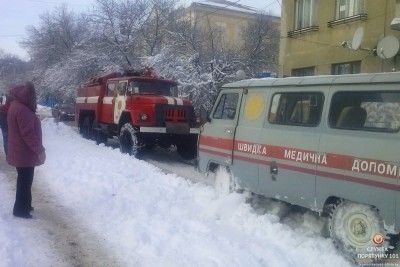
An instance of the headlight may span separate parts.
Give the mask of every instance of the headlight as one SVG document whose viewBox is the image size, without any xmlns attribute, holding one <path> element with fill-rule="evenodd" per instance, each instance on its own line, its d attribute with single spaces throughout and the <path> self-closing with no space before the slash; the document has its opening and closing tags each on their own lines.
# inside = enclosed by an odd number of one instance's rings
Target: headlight
<svg viewBox="0 0 400 267">
<path fill-rule="evenodd" d="M 143 121 L 147 120 L 148 119 L 148 115 L 144 113 L 140 115 L 140 119 Z"/>
</svg>

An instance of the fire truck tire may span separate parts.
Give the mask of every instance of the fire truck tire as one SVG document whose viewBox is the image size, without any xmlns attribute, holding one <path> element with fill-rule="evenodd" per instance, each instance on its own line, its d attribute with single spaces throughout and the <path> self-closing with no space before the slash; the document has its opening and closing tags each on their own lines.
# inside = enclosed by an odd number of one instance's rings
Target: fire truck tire
<svg viewBox="0 0 400 267">
<path fill-rule="evenodd" d="M 181 139 L 181 140 L 177 145 L 177 151 L 180 156 L 185 160 L 191 160 L 197 157 L 197 135 L 192 134 L 185 138 Z"/>
<path fill-rule="evenodd" d="M 83 137 L 87 139 L 91 139 L 92 137 L 92 121 L 88 115 L 84 120 L 81 127 L 82 127 L 81 132 Z"/>
<path fill-rule="evenodd" d="M 140 157 L 142 152 L 142 146 L 141 146 L 137 136 L 138 132 L 136 131 L 131 123 L 127 123 L 122 126 L 122 127 L 120 131 L 119 139 L 120 147 L 120 151 L 136 157 Z"/>
<path fill-rule="evenodd" d="M 376 252 L 374 249 L 374 254 L 385 254 L 390 242 L 390 238 L 386 233 L 383 221 L 376 208 L 369 205 L 361 204 L 349 201 L 339 200 L 335 205 L 329 217 L 329 228 L 330 234 L 337 249 L 342 252 L 345 257 L 352 261 L 357 261 L 357 254 L 370 254 L 371 248 L 374 247 L 379 247 Z M 380 245 L 377 241 L 383 242 Z M 376 235 L 380 233 L 380 237 Z"/>
</svg>

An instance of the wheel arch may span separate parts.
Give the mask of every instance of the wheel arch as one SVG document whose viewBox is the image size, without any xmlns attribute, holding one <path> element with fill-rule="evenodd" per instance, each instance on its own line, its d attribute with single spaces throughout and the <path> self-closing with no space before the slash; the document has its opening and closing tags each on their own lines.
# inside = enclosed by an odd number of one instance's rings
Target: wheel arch
<svg viewBox="0 0 400 267">
<path fill-rule="evenodd" d="M 229 170 L 229 166 L 228 165 L 221 162 L 213 161 L 209 161 L 208 165 L 207 166 L 207 173 L 211 172 L 215 172 L 218 168 L 219 167 L 223 167 L 227 169 L 228 170 Z"/>
<path fill-rule="evenodd" d="M 96 115 L 94 110 L 82 110 L 79 112 L 79 116 L 78 127 L 81 128 L 83 122 L 86 117 L 88 117 L 93 121 L 94 119 L 95 121 Z"/>
<path fill-rule="evenodd" d="M 335 196 L 330 196 L 325 200 L 321 214 L 323 216 L 329 216 L 333 209 L 334 209 L 335 205 L 337 205 L 340 201 L 345 200 L 345 199 Z"/>
<path fill-rule="evenodd" d="M 131 115 L 129 112 L 123 112 L 121 115 L 118 125 L 118 131 L 119 133 L 123 125 L 127 123 L 131 123 L 132 122 Z"/>
</svg>

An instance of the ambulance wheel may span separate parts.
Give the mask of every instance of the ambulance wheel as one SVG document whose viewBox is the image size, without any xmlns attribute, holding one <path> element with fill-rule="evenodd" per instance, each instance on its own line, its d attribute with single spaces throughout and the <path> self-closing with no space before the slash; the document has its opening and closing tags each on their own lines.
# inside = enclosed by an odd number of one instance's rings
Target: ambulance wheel
<svg viewBox="0 0 400 267">
<path fill-rule="evenodd" d="M 339 200 L 334 206 L 330 215 L 329 222 L 329 227 L 330 235 L 337 249 L 342 252 L 345 257 L 352 261 L 356 261 L 358 254 L 366 255 L 371 253 L 371 247 L 380 247 L 372 252 L 374 254 L 380 254 L 384 255 L 387 251 L 389 246 L 388 237 L 385 230 L 383 220 L 379 214 L 378 210 L 374 207 L 367 205 L 343 200 Z"/>
<path fill-rule="evenodd" d="M 120 146 L 120 150 L 122 153 L 126 153 L 133 156 L 137 158 L 141 156 L 142 152 L 142 147 L 138 139 L 138 132 L 136 131 L 131 123 L 127 123 L 122 126 L 122 127 L 120 131 L 119 140 Z"/>
<path fill-rule="evenodd" d="M 183 138 L 181 140 L 177 145 L 177 151 L 181 158 L 185 160 L 191 160 L 197 157 L 197 135 L 193 134 L 190 134 L 190 135 Z"/>
<path fill-rule="evenodd" d="M 220 194 L 228 194 L 234 192 L 236 186 L 232 175 L 227 167 L 223 166 L 219 166 L 212 175 L 215 177 L 214 187 L 217 193 Z"/>
<path fill-rule="evenodd" d="M 91 139 L 92 137 L 92 122 L 89 116 L 86 116 L 84 120 L 81 127 L 81 133 L 83 137 L 87 139 Z"/>
</svg>

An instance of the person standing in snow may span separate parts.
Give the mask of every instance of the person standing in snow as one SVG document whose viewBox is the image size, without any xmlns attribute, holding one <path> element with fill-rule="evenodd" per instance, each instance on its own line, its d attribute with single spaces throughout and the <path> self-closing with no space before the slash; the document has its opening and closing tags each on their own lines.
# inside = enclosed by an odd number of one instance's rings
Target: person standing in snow
<svg viewBox="0 0 400 267">
<path fill-rule="evenodd" d="M 8 133 L 7 114 L 12 98 L 10 96 L 6 96 L 6 102 L 4 105 L 0 106 L 0 127 L 2 132 L 3 140 L 3 145 L 5 153 L 7 156 L 8 137 Z"/>
<path fill-rule="evenodd" d="M 13 212 L 14 216 L 28 219 L 33 218 L 29 211 L 33 210 L 31 205 L 32 199 L 31 190 L 34 174 L 34 167 L 43 164 L 46 158 L 45 149 L 42 144 L 42 136 L 41 123 L 39 119 L 35 114 L 37 106 L 36 99 L 36 92 L 33 83 L 27 82 L 26 84 L 18 85 L 12 88 L 10 92 L 14 100 L 9 107 L 7 118 L 8 126 L 8 146 L 7 161 L 10 165 L 15 166 L 18 174 L 17 180 L 16 197 Z"/>
</svg>

